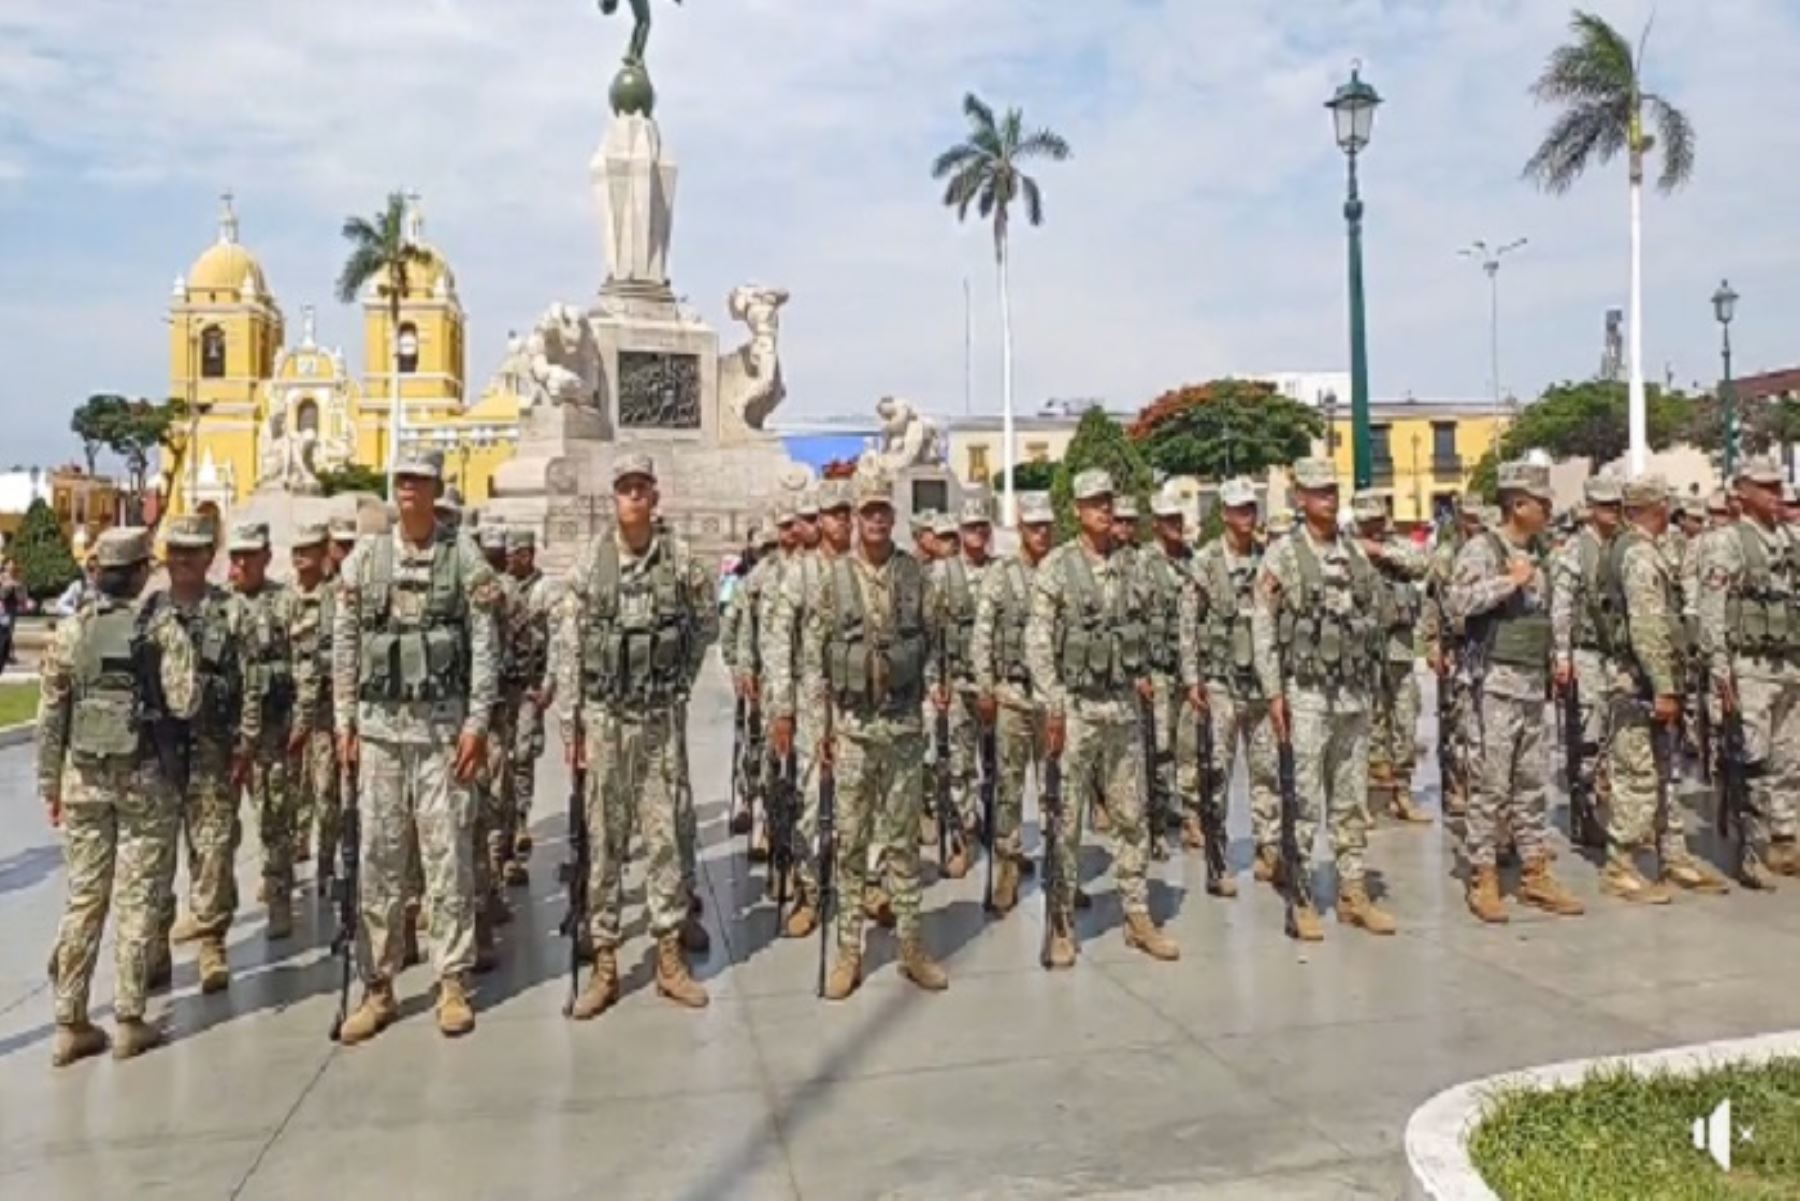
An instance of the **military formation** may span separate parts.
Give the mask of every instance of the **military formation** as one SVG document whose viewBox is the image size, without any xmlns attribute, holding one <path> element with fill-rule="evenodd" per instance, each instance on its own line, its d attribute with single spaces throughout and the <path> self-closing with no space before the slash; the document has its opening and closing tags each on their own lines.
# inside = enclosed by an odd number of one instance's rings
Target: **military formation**
<svg viewBox="0 0 1800 1201">
<path fill-rule="evenodd" d="M 1471 915 L 1485 924 L 1509 921 L 1506 880 L 1520 902 L 1572 919 L 1586 908 L 1558 875 L 1554 775 L 1568 794 L 1567 841 L 1599 862 L 1601 894 L 1629 904 L 1664 905 L 1676 894 L 1769 889 L 1800 870 L 1800 508 L 1775 464 L 1754 460 L 1708 502 L 1678 501 L 1657 477 L 1589 479 L 1578 514 L 1554 514 L 1547 466 L 1501 464 L 1496 508 L 1465 502 L 1428 549 L 1393 532 L 1381 497 L 1358 492 L 1344 515 L 1334 465 L 1310 458 L 1292 468 L 1295 511 L 1262 522 L 1249 480 L 1220 485 L 1215 538 L 1198 539 L 1173 494 L 1151 497 L 1147 522 L 1104 470 L 1075 473 L 1064 539 L 1048 494 L 1024 493 L 1002 540 L 985 497 L 898 529 L 891 481 L 862 475 L 788 493 L 756 528 L 721 602 L 715 571 L 664 525 L 655 462 L 626 452 L 612 466 L 613 525 L 559 582 L 539 572 L 529 530 L 459 524 L 434 458 L 403 459 L 383 528 L 301 526 L 278 584 L 266 527 L 231 529 L 227 587 L 210 583 L 219 536 L 204 517 L 176 518 L 163 533 L 165 580 L 154 587 L 150 533 L 119 528 L 99 539 L 96 591 L 58 630 L 43 667 L 38 790 L 66 840 L 70 898 L 51 959 L 58 1066 L 107 1049 L 124 1059 L 157 1045 L 145 998 L 169 981 L 172 942 L 195 942 L 201 991 L 227 990 L 244 812 L 255 813 L 267 939 L 291 939 L 306 861 L 320 897 L 336 902 L 345 991 L 333 1037 L 357 1045 L 400 1019 L 403 969 L 428 965 L 438 1029 L 451 1038 L 474 1029 L 471 978 L 500 962 L 514 889 L 530 882 L 536 769 L 554 720 L 572 779 L 565 864 L 571 1019 L 596 1019 L 621 998 L 627 867 L 640 860 L 655 992 L 686 1009 L 709 1003 L 689 959 L 708 950 L 697 872 L 700 835 L 687 750 L 689 698 L 716 642 L 734 693 L 729 828 L 763 872 L 781 936 L 819 939 L 818 994 L 842 1002 L 873 968 L 869 939 L 894 930 L 896 972 L 926 992 L 950 986 L 922 933 L 927 880 L 984 873 L 984 908 L 1003 921 L 1040 877 L 1046 969 L 1077 966 L 1084 843 L 1109 849 L 1124 945 L 1160 962 L 1181 954 L 1151 908 L 1153 863 L 1201 855 L 1209 895 L 1236 898 L 1240 866 L 1283 896 L 1287 934 L 1306 943 L 1326 937 L 1312 852 L 1322 832 L 1331 853 L 1336 924 L 1384 937 L 1398 929 L 1367 858 L 1375 819 L 1429 825 L 1417 802 L 1422 657 L 1435 682 L 1442 809 Z M 89 996 L 107 913 L 117 911 L 115 1034 L 91 1022 Z M 1248 779 L 1249 863 L 1233 864 L 1225 828 L 1238 766 Z M 1691 836 L 1679 797 L 1687 774 L 1712 788 L 1711 843 Z M 1039 810 L 1037 855 L 1025 845 L 1027 796 Z M 186 903 L 174 886 L 186 846 Z"/>
</svg>

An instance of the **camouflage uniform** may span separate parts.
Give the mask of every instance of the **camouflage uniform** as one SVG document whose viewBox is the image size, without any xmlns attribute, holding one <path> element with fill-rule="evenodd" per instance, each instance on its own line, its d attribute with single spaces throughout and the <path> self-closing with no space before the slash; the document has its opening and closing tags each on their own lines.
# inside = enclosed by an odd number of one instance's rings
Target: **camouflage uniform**
<svg viewBox="0 0 1800 1201">
<path fill-rule="evenodd" d="M 310 591 L 296 583 L 293 588 L 294 623 L 290 634 L 295 695 L 293 725 L 304 740 L 295 761 L 298 818 L 301 842 L 304 846 L 309 828 L 316 822 L 317 831 L 318 873 L 321 879 L 334 874 L 341 824 L 341 808 L 330 681 L 333 614 L 337 585 L 330 578 L 323 578 Z M 327 533 L 325 526 L 302 527 L 296 535 L 295 548 L 324 543 Z"/>
<path fill-rule="evenodd" d="M 927 572 L 927 605 L 932 611 L 931 621 L 939 640 L 933 651 L 929 677 L 933 688 L 945 688 L 949 693 L 948 724 L 952 805 L 969 843 L 979 828 L 978 745 L 981 724 L 974 708 L 977 691 L 971 649 L 978 600 L 986 577 L 994 565 L 991 558 L 977 564 L 959 552 L 931 564 Z M 948 539 L 960 539 L 960 525 L 989 522 L 984 503 L 976 497 L 966 501 L 960 524 L 949 527 Z M 935 723 L 938 711 L 934 700 L 926 708 L 927 719 Z"/>
<path fill-rule="evenodd" d="M 494 622 L 496 641 L 497 675 L 495 701 L 488 720 L 484 763 L 474 782 L 473 874 L 476 902 L 476 938 L 477 970 L 485 970 L 493 961 L 493 927 L 511 920 L 502 892 L 506 868 L 512 856 L 510 805 L 510 756 L 515 735 L 513 720 L 514 711 L 504 686 L 505 666 L 510 656 L 509 639 L 518 602 L 517 581 L 493 565 L 492 550 L 504 550 L 505 530 L 487 525 L 476 532 L 477 543 L 494 574 L 495 593 Z"/>
<path fill-rule="evenodd" d="M 1602 586 L 1601 574 L 1609 544 L 1592 523 L 1583 526 L 1552 559 L 1552 638 L 1557 664 L 1569 666 L 1576 686 L 1582 743 L 1579 755 L 1579 778 L 1589 797 L 1603 800 L 1610 790 L 1610 781 L 1604 768 L 1611 682 L 1600 640 L 1604 606 L 1610 602 Z M 1622 499 L 1618 480 L 1596 475 L 1588 480 L 1584 492 L 1588 505 L 1617 505 Z M 1571 830 L 1571 838 L 1579 838 L 1582 832 Z"/>
<path fill-rule="evenodd" d="M 1198 731 L 1194 712 L 1188 704 L 1184 679 L 1183 648 L 1198 648 L 1198 640 L 1187 624 L 1197 621 L 1195 555 L 1185 544 L 1173 555 L 1158 541 L 1136 551 L 1137 577 L 1146 619 L 1149 672 L 1155 694 L 1148 707 L 1156 755 L 1147 769 L 1153 776 L 1164 811 L 1146 814 L 1153 856 L 1164 857 L 1167 835 L 1185 813 L 1197 813 L 1199 792 Z M 1182 515 L 1179 502 L 1165 493 L 1153 498 L 1153 513 L 1157 518 Z"/>
<path fill-rule="evenodd" d="M 1404 817 L 1411 817 L 1411 785 L 1417 759 L 1417 732 L 1421 707 L 1415 638 L 1422 611 L 1421 583 L 1431 569 L 1430 558 L 1410 541 L 1385 528 L 1375 539 L 1382 553 L 1368 556 L 1388 585 L 1393 601 L 1393 622 L 1387 635 L 1385 659 L 1371 717 L 1370 760 L 1372 783 L 1391 793 L 1395 811 Z M 1354 518 L 1359 522 L 1388 517 L 1384 501 L 1373 494 L 1359 494 L 1354 503 Z"/>
<path fill-rule="evenodd" d="M 719 641 L 721 658 L 735 688 L 758 679 L 760 672 L 755 657 L 757 640 L 753 617 L 757 604 L 757 596 L 769 574 L 769 568 L 778 540 L 773 523 L 766 519 L 758 522 L 755 537 L 757 560 L 740 579 L 724 611 Z M 740 769 L 748 796 L 732 796 L 734 812 L 743 814 L 742 820 L 751 820 L 756 798 L 760 794 L 761 782 L 754 765 L 761 765 L 763 731 L 758 706 L 751 705 L 745 717 L 745 729 L 735 750 L 741 762 L 733 765 L 734 787 Z"/>
<path fill-rule="evenodd" d="M 1441 530 L 1430 560 L 1425 582 L 1426 601 L 1423 614 L 1424 639 L 1428 661 L 1444 663 L 1445 671 L 1435 679 L 1441 694 L 1438 736 L 1441 766 L 1446 769 L 1440 781 L 1441 804 L 1446 815 L 1459 814 L 1466 809 L 1469 781 L 1467 748 L 1461 746 L 1462 732 L 1471 718 L 1472 702 L 1464 659 L 1464 638 L 1460 622 L 1448 616 L 1447 598 L 1456 558 L 1468 538 L 1460 524 L 1464 517 L 1477 511 L 1470 499 L 1455 522 Z"/>
<path fill-rule="evenodd" d="M 271 927 L 276 927 L 294 882 L 295 796 L 289 780 L 287 747 L 296 696 L 290 640 L 296 617 L 295 595 L 284 585 L 267 580 L 253 593 L 237 591 L 242 607 L 240 640 L 243 675 L 243 749 L 249 759 L 248 794 L 258 816 L 263 853 L 263 886 L 270 909 Z M 268 551 L 269 541 L 267 525 L 248 523 L 234 528 L 228 547 L 229 552 Z"/>
<path fill-rule="evenodd" d="M 175 839 L 179 798 L 168 773 L 138 724 L 149 681 L 136 644 L 140 638 L 154 649 L 162 710 L 175 722 L 193 717 L 199 690 L 192 646 L 180 624 L 164 611 L 146 616 L 130 600 L 100 595 L 59 624 L 42 664 L 38 718 L 37 787 L 44 800 L 61 803 L 69 893 L 51 962 L 56 1024 L 64 1029 L 86 1029 L 91 986 L 109 908 L 117 905 L 115 1015 L 122 1024 L 142 1022 L 165 882 L 160 870 Z M 103 533 L 95 550 L 102 568 L 130 569 L 148 559 L 151 541 L 146 530 L 120 528 Z M 70 1060 L 58 1038 L 57 1063 Z"/>
<path fill-rule="evenodd" d="M 508 652 L 502 678 L 502 692 L 513 711 L 513 741 L 509 759 L 512 820 L 517 831 L 528 831 L 535 794 L 536 765 L 545 747 L 544 713 L 539 698 L 548 700 L 551 681 L 547 662 L 551 623 L 556 603 L 552 583 L 535 567 L 529 576 L 515 579 L 516 603 L 509 611 Z M 508 529 L 506 548 L 510 551 L 534 548 L 535 539 L 530 530 Z"/>
</svg>

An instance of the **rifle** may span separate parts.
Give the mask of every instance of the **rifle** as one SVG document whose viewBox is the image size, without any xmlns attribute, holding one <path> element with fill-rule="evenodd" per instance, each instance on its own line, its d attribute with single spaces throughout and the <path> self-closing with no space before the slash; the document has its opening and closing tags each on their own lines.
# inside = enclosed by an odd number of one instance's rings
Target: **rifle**
<svg viewBox="0 0 1800 1201">
<path fill-rule="evenodd" d="M 822 756 L 819 763 L 819 795 L 818 810 L 819 832 L 817 873 L 819 894 L 819 949 L 816 993 L 820 998 L 824 997 L 832 918 L 832 907 L 835 891 L 834 870 L 837 851 L 835 777 L 833 761 Z M 830 715 L 827 709 L 826 746 L 830 745 Z"/>
<path fill-rule="evenodd" d="M 1566 783 L 1569 799 L 1569 831 L 1571 840 L 1575 845 L 1587 847 L 1603 847 L 1606 841 L 1604 831 L 1600 826 L 1582 769 L 1582 763 L 1587 751 L 1584 726 L 1581 715 L 1579 683 L 1572 677 L 1563 695 L 1560 713 L 1564 746 Z"/>
<path fill-rule="evenodd" d="M 1217 894 L 1226 873 L 1226 836 L 1223 807 L 1215 796 L 1216 784 L 1213 768 L 1214 742 L 1209 709 L 1199 709 L 1197 713 L 1197 725 L 1200 784 L 1200 819 L 1205 845 L 1206 888 L 1209 893 Z"/>
<path fill-rule="evenodd" d="M 1741 713 L 1734 708 L 1722 713 L 1720 731 L 1720 790 L 1717 824 L 1721 839 L 1729 844 L 1735 827 L 1736 845 L 1733 851 L 1734 874 L 1742 875 L 1751 847 L 1751 833 L 1748 819 L 1751 811 L 1744 731 Z"/>
<path fill-rule="evenodd" d="M 1139 697 L 1140 730 L 1145 766 L 1145 821 L 1152 846 L 1156 845 L 1156 840 L 1162 836 L 1166 800 L 1161 769 L 1165 760 L 1157 748 L 1155 733 L 1156 721 L 1155 700 Z"/>
<path fill-rule="evenodd" d="M 945 868 L 948 862 L 952 826 L 960 827 L 960 817 L 955 813 L 951 789 L 951 749 L 948 705 L 937 709 L 935 719 L 934 808 L 938 829 L 938 857 L 940 869 Z M 951 688 L 947 641 L 941 632 L 938 637 L 939 679 L 947 694 Z M 949 700 L 954 704 L 954 695 Z"/>
<path fill-rule="evenodd" d="M 339 848 L 340 872 L 331 883 L 330 898 L 337 908 L 338 921 L 331 948 L 332 954 L 340 958 L 340 983 L 338 1007 L 329 1031 L 331 1041 L 338 1042 L 342 1026 L 348 1015 L 358 929 L 360 858 L 360 823 L 357 778 L 355 769 L 340 766 L 340 785 L 342 808 Z"/>
<path fill-rule="evenodd" d="M 587 768 L 584 764 L 572 771 L 569 805 L 569 857 L 559 866 L 558 879 L 566 887 L 568 903 L 558 931 L 569 940 L 569 962 L 570 990 L 562 1011 L 565 1017 L 571 1016 L 574 1003 L 580 992 L 581 951 L 588 917 L 588 887 L 590 848 L 590 836 L 585 811 Z"/>
<path fill-rule="evenodd" d="M 985 912 L 994 913 L 994 877 L 997 842 L 996 823 L 997 751 L 996 732 L 991 728 L 983 732 L 979 746 L 981 775 L 980 796 L 982 804 L 983 844 L 987 857 L 983 907 Z"/>
<path fill-rule="evenodd" d="M 1050 966 L 1050 950 L 1056 922 L 1056 896 L 1060 883 L 1056 848 L 1062 803 L 1060 760 L 1048 759 L 1043 762 L 1043 775 L 1040 803 L 1043 837 L 1042 891 L 1044 899 L 1044 935 L 1040 953 L 1040 963 L 1047 970 Z"/>
<path fill-rule="evenodd" d="M 1436 679 L 1438 739 L 1437 755 L 1440 780 L 1440 803 L 1444 805 L 1457 772 L 1457 745 L 1458 733 L 1454 719 L 1453 690 L 1454 671 L 1446 658 L 1446 671 Z"/>
<path fill-rule="evenodd" d="M 1294 752 L 1290 736 L 1278 742 L 1278 775 L 1280 794 L 1280 845 L 1282 872 L 1284 878 L 1285 930 L 1290 938 L 1298 938 L 1296 905 L 1311 908 L 1310 863 L 1303 859 L 1298 841 L 1299 802 L 1297 788 Z"/>
<path fill-rule="evenodd" d="M 776 894 L 776 923 L 779 930 L 788 898 L 788 877 L 793 864 L 793 844 L 799 802 L 795 753 L 791 751 L 778 764 L 773 790 L 766 805 L 766 810 L 770 843 L 769 866 Z"/>
</svg>

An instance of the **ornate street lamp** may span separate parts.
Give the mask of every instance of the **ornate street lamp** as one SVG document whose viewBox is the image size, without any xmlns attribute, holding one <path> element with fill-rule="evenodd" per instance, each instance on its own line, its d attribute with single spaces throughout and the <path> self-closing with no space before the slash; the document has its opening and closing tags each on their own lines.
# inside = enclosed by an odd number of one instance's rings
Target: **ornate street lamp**
<svg viewBox="0 0 1800 1201">
<path fill-rule="evenodd" d="M 1375 111 L 1382 101 L 1377 92 L 1360 78 L 1360 64 L 1354 64 L 1349 82 L 1339 87 L 1327 106 L 1333 113 L 1336 141 L 1347 157 L 1348 169 L 1347 198 L 1343 209 L 1348 228 L 1349 262 L 1353 457 L 1355 488 L 1370 488 L 1373 474 L 1362 258 L 1362 225 L 1363 207 L 1358 188 L 1357 159 L 1371 140 Z"/>
<path fill-rule="evenodd" d="M 1739 298 L 1727 280 L 1723 282 L 1711 298 L 1716 318 L 1721 327 L 1723 371 L 1721 392 L 1724 426 L 1724 446 L 1723 459 L 1725 479 L 1728 485 L 1734 479 L 1739 453 L 1740 433 L 1734 385 L 1732 380 L 1730 326 L 1735 314 L 1735 307 Z"/>
</svg>

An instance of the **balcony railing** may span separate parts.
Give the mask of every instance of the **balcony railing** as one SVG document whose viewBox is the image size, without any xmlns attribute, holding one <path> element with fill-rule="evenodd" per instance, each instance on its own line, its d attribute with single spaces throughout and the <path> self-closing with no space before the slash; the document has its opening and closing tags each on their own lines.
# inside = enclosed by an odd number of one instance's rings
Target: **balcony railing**
<svg viewBox="0 0 1800 1201">
<path fill-rule="evenodd" d="M 1464 470 L 1462 457 L 1458 454 L 1437 455 L 1432 458 L 1431 469 L 1435 476 L 1444 477 L 1460 477 Z"/>
<path fill-rule="evenodd" d="M 1394 464 L 1391 459 L 1375 459 L 1372 464 L 1372 487 L 1391 487 L 1394 481 L 1395 471 Z"/>
</svg>

